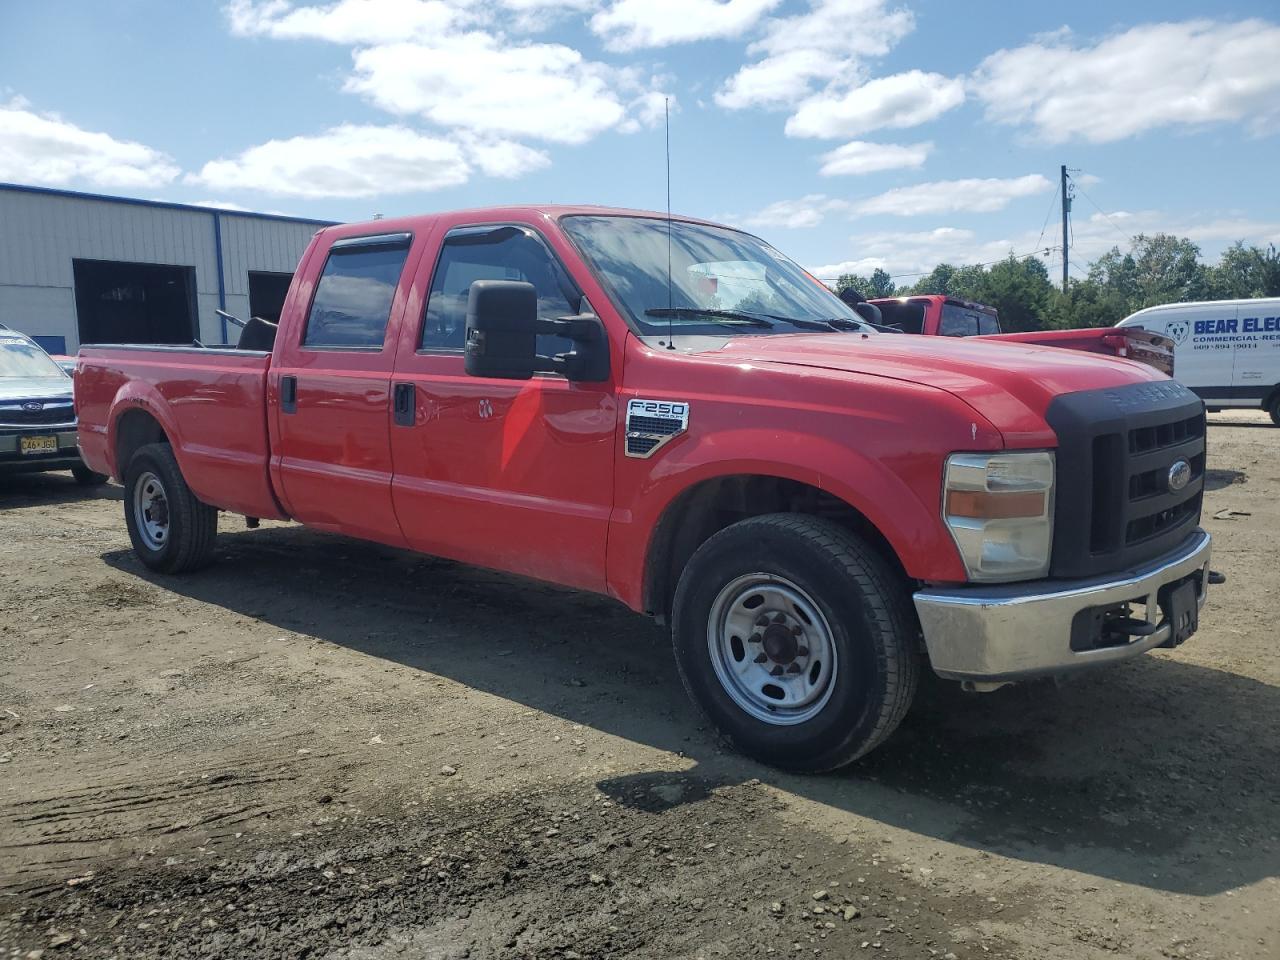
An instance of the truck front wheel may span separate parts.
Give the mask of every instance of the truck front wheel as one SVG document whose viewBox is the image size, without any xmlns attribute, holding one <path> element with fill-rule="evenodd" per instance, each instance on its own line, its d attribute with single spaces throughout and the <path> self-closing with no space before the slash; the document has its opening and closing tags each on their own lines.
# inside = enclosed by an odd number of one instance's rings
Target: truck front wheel
<svg viewBox="0 0 1280 960">
<path fill-rule="evenodd" d="M 805 515 L 773 514 L 743 520 L 713 535 L 694 554 L 680 577 L 671 621 L 679 675 L 695 703 L 738 750 L 769 765 L 800 772 L 826 772 L 854 761 L 883 742 L 899 724 L 914 697 L 920 665 L 915 640 L 917 634 L 907 589 L 885 560 L 863 540 L 833 522 Z"/>
<path fill-rule="evenodd" d="M 210 563 L 217 527 L 217 510 L 197 500 L 185 481 L 170 445 L 162 443 L 144 445 L 136 451 L 126 468 L 124 509 L 127 527 L 135 553 L 144 565 L 159 572 L 174 574 L 195 570 Z"/>
</svg>

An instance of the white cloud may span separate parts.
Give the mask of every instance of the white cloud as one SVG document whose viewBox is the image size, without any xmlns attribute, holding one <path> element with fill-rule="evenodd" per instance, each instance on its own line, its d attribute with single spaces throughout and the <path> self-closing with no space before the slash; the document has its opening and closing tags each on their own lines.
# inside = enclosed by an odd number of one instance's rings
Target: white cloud
<svg viewBox="0 0 1280 960">
<path fill-rule="evenodd" d="M 370 44 L 395 42 L 417 36 L 433 36 L 453 29 L 472 20 L 464 4 L 445 2 L 441 0 L 344 0 L 320 6 L 298 6 L 286 0 L 232 0 L 225 9 L 233 33 L 242 36 L 266 36 L 278 39 L 315 39 L 344 44 Z"/>
<path fill-rule="evenodd" d="M 174 180 L 181 172 L 168 155 L 136 142 L 117 139 L 105 133 L 86 130 L 52 113 L 36 113 L 25 99 L 18 97 L 0 105 L 0 179 L 33 184 L 60 186 L 79 181 L 99 187 L 132 189 L 164 185 Z"/>
<path fill-rule="evenodd" d="M 748 52 L 759 59 L 740 68 L 716 93 L 716 102 L 730 110 L 757 106 L 785 106 L 797 102 L 813 92 L 815 85 L 835 83 L 847 86 L 863 78 L 862 59 L 882 55 L 914 28 L 914 18 L 907 9 L 889 9 L 889 0 L 810 0 L 810 9 L 804 14 L 768 19 L 762 37 L 748 48 Z"/>
<path fill-rule="evenodd" d="M 511 44 L 484 32 L 471 32 L 428 42 L 388 44 L 356 50 L 354 55 L 355 73 L 347 82 L 346 89 L 366 96 L 378 107 L 399 115 L 417 114 L 441 125 L 497 136 L 525 137 L 569 144 L 581 143 L 623 122 L 627 113 L 617 90 L 635 82 L 633 78 L 605 64 L 586 60 L 577 50 L 560 44 Z"/>
<path fill-rule="evenodd" d="M 819 194 L 810 194 L 797 199 L 777 201 L 745 217 L 726 216 L 729 221 L 739 220 L 751 226 L 797 228 L 813 227 L 821 223 L 828 214 L 842 214 L 852 218 L 875 215 L 909 216 L 936 213 L 969 212 L 990 212 L 1004 209 L 1012 200 L 1053 189 L 1054 184 L 1039 174 L 1007 179 L 969 179 L 929 182 L 892 190 L 872 197 L 856 201 Z"/>
<path fill-rule="evenodd" d="M 822 155 L 823 164 L 819 172 L 824 176 L 847 175 L 859 175 L 895 169 L 913 169 L 921 167 L 933 149 L 932 141 L 906 145 L 902 144 L 875 143 L 854 140 Z"/>
<path fill-rule="evenodd" d="M 653 81 L 644 83 L 638 71 L 588 59 L 575 48 L 559 43 L 531 43 L 510 33 L 537 28 L 567 12 L 584 12 L 597 7 L 598 0 L 340 0 L 326 4 L 306 5 L 287 0 L 233 0 L 225 9 L 234 34 L 331 42 L 352 47 L 353 68 L 343 84 L 346 91 L 363 96 L 379 109 L 402 117 L 415 116 L 488 143 L 505 142 L 500 151 L 485 150 L 484 157 L 512 156 L 515 141 L 530 139 L 579 145 L 608 129 L 635 130 L 653 123 Z M 544 165 L 547 155 L 526 147 L 519 167 L 526 170 L 536 155 Z"/>
<path fill-rule="evenodd" d="M 495 177 L 513 179 L 546 167 L 550 165 L 550 157 L 544 152 L 514 141 L 502 139 L 492 140 L 481 140 L 473 138 L 464 138 L 467 155 L 485 174 Z"/>
<path fill-rule="evenodd" d="M 928 182 L 895 189 L 855 203 L 852 211 L 858 215 L 889 215 L 906 216 L 958 212 L 992 212 L 1004 209 L 1014 199 L 1043 193 L 1054 188 L 1054 184 L 1038 173 L 1015 178 L 964 179 Z"/>
<path fill-rule="evenodd" d="M 815 226 L 822 222 L 828 213 L 848 210 L 848 202 L 819 194 L 813 194 L 794 200 L 777 201 L 742 219 L 745 224 L 758 227 L 805 228 Z"/>
<path fill-rule="evenodd" d="M 785 125 L 788 136 L 829 138 L 858 135 L 881 128 L 903 128 L 915 126 L 933 119 L 962 103 L 965 97 L 963 79 L 912 70 L 905 73 L 879 78 L 845 91 L 827 91 L 806 99 Z"/>
<path fill-rule="evenodd" d="M 1029 125 L 1040 139 L 1053 144 L 1079 138 L 1092 142 L 1111 142 L 1164 126 L 1200 125 L 1218 122 L 1241 122 L 1258 135 L 1280 128 L 1280 26 L 1256 19 L 1230 23 L 1201 20 L 1141 25 L 1103 39 L 1090 46 L 1072 46 L 1070 35 L 1057 34 L 1018 48 L 1002 50 L 986 58 L 973 76 L 972 89 L 986 105 L 988 118 L 998 123 Z"/>
<path fill-rule="evenodd" d="M 988 262 L 1002 258 L 1015 248 L 1010 238 L 996 238 L 980 241 L 973 230 L 946 226 L 925 231 L 905 232 L 900 231 L 860 234 L 851 238 L 851 245 L 862 255 L 851 259 L 810 267 L 810 272 L 821 279 L 833 280 L 846 273 L 869 274 L 876 269 L 883 269 L 895 275 L 926 272 L 942 261 L 958 265 Z"/>
<path fill-rule="evenodd" d="M 596 13 L 589 21 L 592 31 L 603 38 L 608 49 L 625 51 L 649 47 L 659 47 L 699 40 L 739 36 L 755 24 L 764 13 L 777 6 L 780 0 L 616 0 L 606 8 Z"/>
<path fill-rule="evenodd" d="M 198 174 L 188 175 L 188 182 L 219 190 L 248 190 L 302 197 L 357 197 L 433 190 L 463 184 L 469 177 L 470 167 L 462 147 L 455 142 L 421 135 L 405 127 L 343 125 L 317 135 L 270 141 L 246 149 L 234 158 L 209 161 Z M 481 165 L 500 166 L 490 155 Z"/>
<path fill-rule="evenodd" d="M 230 201 L 214 199 L 198 200 L 190 201 L 190 205 L 212 208 L 234 212 L 249 212 L 250 208 L 240 204 Z"/>
</svg>

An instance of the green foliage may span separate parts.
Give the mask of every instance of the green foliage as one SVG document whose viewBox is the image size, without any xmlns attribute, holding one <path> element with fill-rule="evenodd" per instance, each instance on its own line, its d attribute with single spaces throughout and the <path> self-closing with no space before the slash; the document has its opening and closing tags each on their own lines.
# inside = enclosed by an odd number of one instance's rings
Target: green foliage
<svg viewBox="0 0 1280 960">
<path fill-rule="evenodd" d="M 897 288 L 889 274 L 883 268 L 876 268 L 869 278 L 854 274 L 844 274 L 837 279 L 836 288 L 837 293 L 852 288 L 867 299 L 890 297 L 897 294 Z"/>
<path fill-rule="evenodd" d="M 879 269 L 872 278 L 841 277 L 839 289 L 851 285 L 867 296 L 938 294 L 984 303 L 997 308 L 1003 329 L 1009 332 L 1047 328 L 1072 328 L 1110 326 L 1142 308 L 1165 303 L 1204 300 L 1280 296 L 1280 253 L 1273 244 L 1266 249 L 1238 242 L 1226 250 L 1216 265 L 1205 265 L 1199 248 L 1192 240 L 1167 234 L 1135 235 L 1126 251 L 1115 246 L 1090 264 L 1084 279 L 1071 278 L 1066 294 L 1053 285 L 1043 261 L 1035 257 L 1019 259 L 1012 255 L 988 267 L 942 263 L 910 285 L 894 289 L 892 279 Z M 889 293 L 873 292 L 887 285 Z"/>
</svg>

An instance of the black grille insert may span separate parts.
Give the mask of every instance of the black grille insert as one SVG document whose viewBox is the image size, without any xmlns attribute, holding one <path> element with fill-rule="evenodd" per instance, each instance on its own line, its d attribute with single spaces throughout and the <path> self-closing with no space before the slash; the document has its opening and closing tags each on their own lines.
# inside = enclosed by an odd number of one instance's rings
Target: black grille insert
<svg viewBox="0 0 1280 960">
<path fill-rule="evenodd" d="M 1147 562 L 1172 549 L 1194 529 L 1201 513 L 1205 466 L 1205 425 L 1203 403 L 1177 382 L 1165 381 L 1063 395 L 1052 401 L 1046 416 L 1059 438 L 1052 577 L 1082 577 L 1112 572 Z M 1189 480 L 1179 489 L 1173 489 L 1173 481 L 1189 472 Z M 1191 470 L 1173 469 L 1184 460 Z"/>
</svg>

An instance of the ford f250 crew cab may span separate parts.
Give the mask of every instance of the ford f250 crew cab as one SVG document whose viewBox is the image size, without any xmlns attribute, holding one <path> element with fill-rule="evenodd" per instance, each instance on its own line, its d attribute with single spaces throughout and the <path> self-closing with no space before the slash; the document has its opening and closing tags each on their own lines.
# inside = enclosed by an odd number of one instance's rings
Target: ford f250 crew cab
<svg viewBox="0 0 1280 960">
<path fill-rule="evenodd" d="M 941 295 L 920 295 L 899 298 L 877 298 L 866 302 L 874 305 L 880 315 L 878 322 L 907 333 L 937 336 L 962 337 L 978 336 L 1007 343 L 1065 348 L 1126 358 L 1149 365 L 1172 377 L 1174 369 L 1173 340 L 1145 330 L 1139 326 L 1027 331 L 1012 333 L 1002 333 L 997 311 L 994 307 Z"/>
<path fill-rule="evenodd" d="M 850 762 L 886 739 L 905 714 L 923 667 L 976 688 L 1114 663 L 1189 638 L 1209 587 L 1210 537 L 1198 526 L 1205 469 L 1205 409 L 1192 393 L 1150 368 L 1111 358 L 966 340 L 878 334 L 796 264 L 753 235 L 698 220 L 590 207 L 512 207 L 346 224 L 320 230 L 303 256 L 275 331 L 253 320 L 241 339 L 270 349 L 92 346 L 81 349 L 74 383 L 85 459 L 124 482 L 124 515 L 137 557 L 158 572 L 188 572 L 211 560 L 219 511 L 285 520 L 608 595 L 670 623 L 679 671 L 694 701 L 740 750 L 790 770 L 822 771 Z"/>
</svg>

